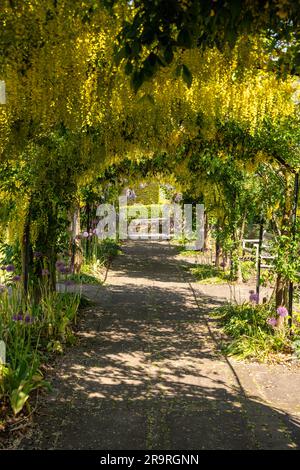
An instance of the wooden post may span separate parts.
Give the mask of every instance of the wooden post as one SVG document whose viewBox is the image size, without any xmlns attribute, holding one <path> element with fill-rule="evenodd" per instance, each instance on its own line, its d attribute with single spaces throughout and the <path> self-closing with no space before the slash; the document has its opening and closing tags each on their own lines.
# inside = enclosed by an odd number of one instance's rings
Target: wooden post
<svg viewBox="0 0 300 470">
<path fill-rule="evenodd" d="M 261 263 L 261 255 L 263 239 L 263 219 L 262 217 L 260 223 L 259 236 L 259 240 L 257 254 L 257 270 L 256 289 L 257 299 L 256 303 L 259 304 L 260 286 Z"/>
</svg>

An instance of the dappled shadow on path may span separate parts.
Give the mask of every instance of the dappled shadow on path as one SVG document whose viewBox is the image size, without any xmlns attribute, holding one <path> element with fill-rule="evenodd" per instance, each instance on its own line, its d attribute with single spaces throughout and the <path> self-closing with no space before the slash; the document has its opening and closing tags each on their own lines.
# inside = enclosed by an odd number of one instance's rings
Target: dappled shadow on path
<svg viewBox="0 0 300 470">
<path fill-rule="evenodd" d="M 23 448 L 46 449 L 52 448 L 65 449 L 230 449 L 287 449 L 298 448 L 300 434 L 299 421 L 285 413 L 261 403 L 254 398 L 248 398 L 245 404 L 235 390 L 229 391 L 218 384 L 216 388 L 193 385 L 166 382 L 166 387 L 169 393 L 159 393 L 158 389 L 152 398 L 145 390 L 145 380 L 143 372 L 131 371 L 128 380 L 115 375 L 110 384 L 99 384 L 96 376 L 91 380 L 81 381 L 81 392 L 72 400 L 56 399 L 53 404 L 41 410 L 37 419 L 40 424 L 34 437 L 23 441 Z M 94 382 L 98 392 L 90 390 Z M 160 380 L 160 389 L 165 383 Z M 144 383 L 140 388 L 137 382 Z"/>
<path fill-rule="evenodd" d="M 125 256 L 120 256 L 116 267 L 117 273 L 120 278 L 124 277 L 129 279 L 133 278 L 142 281 L 145 279 L 167 283 L 180 283 L 180 277 L 178 274 L 178 267 L 185 268 L 189 268 L 193 265 L 182 259 L 176 258 L 179 253 L 177 247 L 168 245 L 166 242 L 127 242 L 124 248 Z M 188 274 L 191 280 L 192 276 Z M 162 267 L 162 261 L 164 264 Z"/>
<path fill-rule="evenodd" d="M 79 333 L 80 342 L 62 357 L 52 378 L 53 390 L 45 399 L 36 418 L 32 433 L 22 440 L 19 448 L 100 449 L 253 449 L 257 448 L 290 449 L 300 445 L 300 425 L 296 419 L 281 411 L 262 403 L 258 397 L 245 395 L 234 375 L 216 348 L 203 316 L 206 306 L 217 305 L 223 300 L 204 296 L 200 310 L 196 305 L 193 293 L 181 276 L 173 257 L 173 248 L 158 244 L 144 248 L 139 244 L 132 244 L 125 248 L 125 254 L 115 262 L 108 284 L 100 289 L 88 288 L 95 302 L 94 307 L 87 309 L 82 318 Z M 135 266 L 135 274 L 131 275 L 131 266 Z"/>
</svg>

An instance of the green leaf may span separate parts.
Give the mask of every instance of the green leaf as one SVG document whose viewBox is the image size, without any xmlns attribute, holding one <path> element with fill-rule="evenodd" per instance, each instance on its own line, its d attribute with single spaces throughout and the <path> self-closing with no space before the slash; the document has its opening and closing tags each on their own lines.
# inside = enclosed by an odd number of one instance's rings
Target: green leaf
<svg viewBox="0 0 300 470">
<path fill-rule="evenodd" d="M 148 26 L 144 26 L 144 30 L 141 36 L 141 40 L 143 44 L 149 45 L 154 41 L 155 37 L 155 30 L 151 24 Z"/>
<path fill-rule="evenodd" d="M 29 394 L 24 392 L 22 388 L 18 387 L 20 388 L 13 390 L 10 396 L 10 402 L 13 412 L 15 415 L 19 413 L 23 408 L 25 404 L 29 397 Z"/>
<path fill-rule="evenodd" d="M 152 95 L 150 94 L 145 94 L 143 95 L 142 95 L 140 99 L 137 101 L 140 103 L 148 103 L 152 105 L 155 105 L 155 101 Z"/>
<path fill-rule="evenodd" d="M 189 88 L 191 87 L 192 83 L 192 75 L 188 67 L 184 64 L 182 66 L 182 76 L 184 81 L 188 87 Z"/>
<path fill-rule="evenodd" d="M 131 62 L 128 61 L 125 66 L 125 73 L 126 75 L 130 75 L 131 74 L 133 70 L 133 66 Z"/>
<path fill-rule="evenodd" d="M 141 71 L 134 71 L 133 76 L 132 74 L 131 84 L 135 93 L 137 93 L 137 92 L 142 85 L 144 81 L 144 74 L 143 70 L 139 70 Z"/>
<path fill-rule="evenodd" d="M 186 48 L 191 48 L 192 44 L 192 42 L 190 34 L 188 30 L 186 29 L 182 29 L 179 33 L 177 38 L 177 42 L 178 46 Z"/>
<path fill-rule="evenodd" d="M 150 53 L 143 63 L 143 69 L 144 79 L 148 79 L 152 77 L 154 75 L 157 65 L 157 55 L 153 53 Z"/>
<path fill-rule="evenodd" d="M 131 43 L 132 55 L 136 57 L 138 56 L 141 50 L 141 46 L 139 42 L 140 41 L 135 41 Z"/>
<path fill-rule="evenodd" d="M 175 70 L 175 75 L 177 78 L 181 76 L 182 72 L 182 64 L 181 64 L 177 66 Z"/>
<path fill-rule="evenodd" d="M 233 23 L 235 23 L 234 22 L 241 12 L 242 5 L 240 1 L 241 0 L 231 0 L 230 3 L 231 19 Z"/>
<path fill-rule="evenodd" d="M 117 66 L 119 65 L 123 58 L 124 59 L 126 56 L 126 51 L 124 47 L 123 47 L 115 53 L 115 62 Z"/>
<path fill-rule="evenodd" d="M 146 62 L 150 64 L 148 65 L 151 65 L 151 67 L 155 67 L 157 62 L 158 57 L 157 56 L 155 53 L 151 52 L 148 57 L 147 56 Z"/>
<path fill-rule="evenodd" d="M 127 44 L 129 43 L 125 44 L 124 51 L 125 57 L 130 57 L 132 53 L 132 50 L 129 44 Z"/>
<path fill-rule="evenodd" d="M 166 63 L 166 64 L 170 64 L 172 61 L 174 56 L 172 47 L 173 46 L 169 45 L 165 48 L 164 53 L 164 59 Z"/>
</svg>

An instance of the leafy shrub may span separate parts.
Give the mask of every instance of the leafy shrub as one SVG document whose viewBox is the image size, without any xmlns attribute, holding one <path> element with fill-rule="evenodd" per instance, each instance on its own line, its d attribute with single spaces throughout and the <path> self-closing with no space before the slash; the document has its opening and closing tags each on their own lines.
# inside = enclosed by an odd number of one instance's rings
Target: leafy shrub
<svg viewBox="0 0 300 470">
<path fill-rule="evenodd" d="M 268 269 L 264 269 L 261 271 L 260 280 L 260 284 L 264 286 L 266 286 L 273 285 L 273 284 L 275 280 L 276 274 L 275 270 Z"/>
<path fill-rule="evenodd" d="M 242 261 L 241 263 L 241 267 L 242 277 L 244 282 L 248 282 L 255 274 L 256 270 L 255 269 L 255 262 L 249 260 L 247 261 Z"/>
<path fill-rule="evenodd" d="M 102 271 L 96 263 L 89 263 L 91 264 L 86 264 L 82 266 L 81 267 L 80 273 L 76 274 L 73 274 L 69 276 L 69 280 L 73 281 L 77 284 L 87 284 L 98 285 L 103 283 L 102 278 Z"/>
<path fill-rule="evenodd" d="M 41 328 L 41 339 L 54 340 L 60 341 L 62 343 L 72 342 L 73 336 L 71 326 L 76 323 L 77 313 L 80 301 L 80 294 L 51 292 L 42 298 L 40 304 Z"/>
<path fill-rule="evenodd" d="M 110 239 L 106 239 L 104 240 L 98 244 L 97 253 L 97 259 L 99 259 L 105 266 L 108 262 L 109 264 L 113 258 L 120 252 L 120 248 L 119 246 L 114 240 Z"/>
<path fill-rule="evenodd" d="M 38 305 L 33 301 L 34 297 L 30 295 L 25 299 L 22 295 L 20 286 L 16 285 L 9 289 L 5 289 L 0 295 L 0 339 L 6 343 L 6 363 L 0 366 L 0 399 L 9 404 L 14 414 L 19 414 L 25 405 L 29 408 L 28 400 L 32 391 L 42 387 L 49 387 L 40 370 L 40 366 L 46 352 L 61 352 L 64 344 L 72 342 L 73 336 L 71 326 L 75 323 L 80 299 L 80 294 L 50 292 L 45 289 Z"/>
<path fill-rule="evenodd" d="M 6 363 L 0 365 L 0 398 L 5 404 L 9 404 L 11 409 L 15 415 L 21 412 L 26 405 L 28 409 L 30 394 L 38 388 L 50 386 L 44 379 L 40 369 L 41 363 L 51 353 L 62 353 L 66 344 L 72 344 L 75 338 L 72 327 L 77 322 L 77 314 L 79 306 L 82 302 L 81 294 L 68 292 L 51 292 L 46 276 L 39 286 L 41 295 L 37 304 L 33 287 L 30 283 L 32 289 L 26 297 L 23 294 L 20 282 L 11 282 L 7 275 L 5 280 L 10 284 L 1 287 L 0 296 L 0 340 L 3 340 L 6 346 Z M 95 243 L 97 260 L 95 264 L 91 262 L 84 265 L 83 272 L 79 275 L 81 282 L 100 282 L 99 273 L 94 270 L 108 265 L 112 259 L 119 251 L 119 246 L 112 240 L 105 240 L 100 243 Z M 73 275 L 68 272 L 58 275 L 67 287 Z"/>
<path fill-rule="evenodd" d="M 271 335 L 264 332 L 258 330 L 255 336 L 248 336 L 244 335 L 234 340 L 228 345 L 224 348 L 224 352 L 229 355 L 234 356 L 239 359 L 248 359 L 252 358 L 257 360 L 261 362 L 265 361 L 271 353 L 275 353 L 284 352 L 287 350 L 286 339 L 279 335 Z"/>
<path fill-rule="evenodd" d="M 85 258 L 86 266 L 91 265 L 99 264 L 105 266 L 110 263 L 114 256 L 118 254 L 120 250 L 118 243 L 114 240 L 109 238 L 103 240 L 99 242 L 98 238 L 94 235 L 91 239 L 83 238 L 81 241 L 82 248 L 82 252 L 85 253 Z"/>
<path fill-rule="evenodd" d="M 5 243 L 1 243 L 0 248 L 0 252 L 1 264 L 6 265 L 8 265 L 13 264 L 16 268 L 16 269 L 19 273 L 21 270 L 21 253 L 19 241 L 14 242 L 16 243 L 11 244 Z"/>
<path fill-rule="evenodd" d="M 5 369 L 3 384 L 3 389 L 4 395 L 8 396 L 11 408 L 15 415 L 19 413 L 28 402 L 28 400 L 32 391 L 38 388 L 45 387 L 49 388 L 49 384 L 44 379 L 39 369 L 40 363 L 39 355 L 36 350 L 34 354 L 25 355 L 13 366 L 9 364 Z"/>
<path fill-rule="evenodd" d="M 294 354 L 296 358 L 300 359 L 300 337 L 295 337 L 292 342 L 292 344 L 291 346 Z"/>
<path fill-rule="evenodd" d="M 268 305 L 256 305 L 245 303 L 241 305 L 227 304 L 214 311 L 213 316 L 218 319 L 223 328 L 223 330 L 228 336 L 228 342 L 223 348 L 225 353 L 241 359 L 252 358 L 262 361 L 266 359 L 271 353 L 286 352 L 291 350 L 291 346 L 290 341 L 284 330 L 278 330 L 273 328 L 267 321 L 271 314 L 271 307 Z"/>
</svg>

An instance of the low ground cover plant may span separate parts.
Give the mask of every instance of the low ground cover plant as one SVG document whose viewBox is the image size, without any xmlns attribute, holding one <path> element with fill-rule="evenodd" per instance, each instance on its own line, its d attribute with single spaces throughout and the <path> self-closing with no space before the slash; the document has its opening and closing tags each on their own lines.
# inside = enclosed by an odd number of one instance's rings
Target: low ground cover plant
<svg viewBox="0 0 300 470">
<path fill-rule="evenodd" d="M 254 359 L 260 361 L 265 361 L 276 356 L 276 354 L 281 353 L 288 356 L 293 355 L 295 358 L 300 357 L 300 328 L 299 317 L 295 313 L 293 327 L 291 332 L 288 323 L 288 313 L 286 307 L 280 307 L 276 310 L 272 303 L 268 304 L 256 304 L 256 294 L 250 294 L 250 302 L 246 302 L 240 305 L 236 304 L 227 304 L 219 308 L 213 312 L 213 317 L 217 319 L 223 330 L 226 335 L 226 339 L 222 346 L 223 352 L 239 359 Z"/>
<path fill-rule="evenodd" d="M 74 342 L 74 334 L 72 329 L 76 322 L 80 299 L 80 293 L 68 293 L 52 292 L 44 288 L 39 303 L 35 302 L 33 293 L 29 293 L 25 299 L 20 284 L 2 290 L 0 297 L 0 337 L 6 346 L 6 362 L 0 364 L 0 396 L 3 407 L 6 411 L 10 408 L 14 415 L 20 413 L 25 406 L 30 410 L 29 400 L 31 392 L 39 388 L 49 388 L 49 384 L 44 379 L 40 366 L 49 359 L 49 354 L 56 352 L 62 353 L 65 346 Z"/>
</svg>

